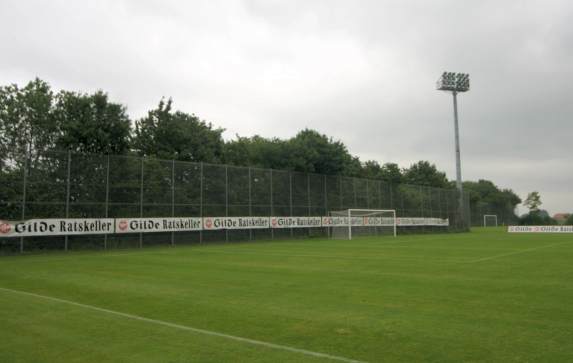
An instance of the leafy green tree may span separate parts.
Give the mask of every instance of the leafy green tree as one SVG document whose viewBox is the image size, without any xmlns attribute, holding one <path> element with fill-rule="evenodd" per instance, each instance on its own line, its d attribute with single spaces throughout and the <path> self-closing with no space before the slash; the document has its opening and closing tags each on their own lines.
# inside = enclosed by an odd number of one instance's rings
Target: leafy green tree
<svg viewBox="0 0 573 363">
<path fill-rule="evenodd" d="M 382 167 L 377 161 L 373 160 L 368 160 L 362 164 L 362 168 L 361 170 L 360 177 L 372 179 L 381 179 L 382 177 Z"/>
<path fill-rule="evenodd" d="M 133 147 L 139 155 L 186 161 L 201 161 L 215 163 L 223 161 L 223 143 L 222 134 L 224 130 L 220 128 L 214 128 L 211 123 L 207 123 L 194 115 L 172 110 L 172 99 L 167 101 L 161 100 L 157 108 L 149 111 L 147 116 L 136 122 L 135 135 L 133 141 Z"/>
<path fill-rule="evenodd" d="M 528 213 L 520 217 L 519 222 L 520 225 L 558 225 L 557 221 L 550 217 L 547 211 L 538 209 L 536 210 L 532 210 Z"/>
<path fill-rule="evenodd" d="M 573 225 L 573 213 L 571 213 L 565 222 L 565 225 Z"/>
<path fill-rule="evenodd" d="M 269 139 L 256 135 L 252 137 L 239 137 L 235 140 L 227 142 L 224 146 L 224 150 L 225 162 L 233 165 L 248 166 L 252 166 L 262 168 L 285 169 L 293 169 L 287 148 L 287 142 L 276 138 Z"/>
<path fill-rule="evenodd" d="M 542 205 L 541 198 L 539 192 L 535 191 L 533 191 L 527 195 L 527 197 L 523 203 L 528 209 L 532 212 L 538 211 L 540 206 Z"/>
<path fill-rule="evenodd" d="M 471 213 L 474 225 L 481 225 L 483 220 L 482 218 L 484 214 L 494 214 L 498 216 L 498 223 L 514 223 L 518 218 L 515 212 L 516 206 L 521 203 L 521 199 L 510 189 L 499 189 L 492 181 L 481 179 L 477 181 L 465 181 L 463 184 L 464 190 L 469 193 Z"/>
<path fill-rule="evenodd" d="M 54 116 L 59 132 L 59 136 L 56 142 L 56 148 L 61 149 L 89 153 L 124 154 L 129 150 L 130 142 L 130 120 L 123 105 L 110 102 L 107 95 L 100 90 L 92 95 L 63 91 L 56 96 Z"/>
<path fill-rule="evenodd" d="M 438 171 L 435 165 L 427 161 L 419 161 L 403 171 L 403 182 L 409 184 L 442 188 L 448 188 L 449 183 L 444 172 Z"/>
<path fill-rule="evenodd" d="M 526 214 L 521 217 L 519 223 L 522 225 L 554 225 L 558 223 L 551 217 L 548 212 L 539 208 L 542 203 L 540 195 L 538 191 L 533 191 L 527 195 L 527 197 L 523 203 L 530 211 Z"/>
<path fill-rule="evenodd" d="M 381 166 L 376 160 L 369 160 L 362 164 L 362 168 L 359 176 L 361 177 L 373 179 L 381 179 L 387 182 L 394 184 L 399 184 L 402 180 L 402 173 L 398 165 L 394 163 L 387 163 Z"/>
<path fill-rule="evenodd" d="M 37 78 L 22 88 L 15 84 L 0 87 L 0 159 L 3 165 L 9 164 L 20 163 L 28 156 L 31 163 L 37 162 L 41 153 L 53 147 L 58 136 L 58 132 L 52 113 L 54 95 L 48 83 Z"/>
<path fill-rule="evenodd" d="M 332 139 L 313 130 L 306 129 L 300 132 L 293 138 L 286 140 L 275 138 L 270 139 L 259 136 L 248 137 L 240 137 L 225 144 L 225 162 L 236 165 L 250 165 L 265 168 L 284 169 L 297 171 L 336 175 L 345 175 L 358 176 L 361 170 L 360 159 L 351 156 L 343 143 Z"/>
<path fill-rule="evenodd" d="M 479 178 L 478 182 L 470 181 L 463 181 L 463 188 L 469 193 L 470 197 L 470 203 L 474 204 L 480 202 L 485 203 L 489 203 L 494 200 L 499 192 L 498 187 L 492 182 L 488 180 L 480 179 Z"/>
<path fill-rule="evenodd" d="M 293 138 L 288 141 L 289 156 L 291 165 L 296 171 L 326 174 L 334 174 L 353 175 L 360 170 L 360 163 L 358 159 L 354 160 L 343 143 L 332 139 L 314 130 L 306 129 L 301 131 Z M 354 170 L 357 165 L 358 169 Z"/>
<path fill-rule="evenodd" d="M 382 167 L 381 175 L 381 179 L 385 180 L 393 184 L 398 184 L 402 182 L 403 176 L 398 164 L 394 163 L 385 163 Z"/>
</svg>

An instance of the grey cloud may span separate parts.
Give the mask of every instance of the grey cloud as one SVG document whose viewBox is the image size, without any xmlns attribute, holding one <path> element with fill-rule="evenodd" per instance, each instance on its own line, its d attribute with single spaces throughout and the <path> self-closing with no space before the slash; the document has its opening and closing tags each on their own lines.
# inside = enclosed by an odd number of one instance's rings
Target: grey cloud
<svg viewBox="0 0 573 363">
<path fill-rule="evenodd" d="M 568 24 L 573 14 L 573 5 L 567 1 L 473 2 L 449 0 L 437 1 L 224 1 L 123 1 L 84 2 L 3 1 L 0 5 L 0 44 L 4 44 L 0 64 L 0 84 L 23 83 L 36 76 L 51 82 L 52 87 L 86 91 L 105 89 L 115 99 L 126 104 L 133 118 L 140 117 L 163 96 L 173 96 L 176 107 L 197 115 L 227 129 L 225 136 L 261 134 L 265 136 L 289 137 L 303 127 L 315 128 L 346 143 L 360 158 L 396 162 L 405 167 L 419 159 L 429 159 L 454 178 L 451 96 L 434 90 L 435 81 L 443 70 L 462 71 L 471 74 L 472 90 L 460 96 L 463 177 L 467 179 L 487 178 L 524 196 L 530 190 L 539 190 L 549 212 L 573 211 L 573 198 L 568 190 L 573 176 L 568 157 L 571 153 L 573 102 L 573 28 Z"/>
</svg>

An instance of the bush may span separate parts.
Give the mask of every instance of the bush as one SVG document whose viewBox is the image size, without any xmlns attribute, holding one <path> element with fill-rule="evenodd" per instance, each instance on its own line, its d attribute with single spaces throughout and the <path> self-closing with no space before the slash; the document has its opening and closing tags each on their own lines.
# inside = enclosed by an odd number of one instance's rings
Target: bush
<svg viewBox="0 0 573 363">
<path fill-rule="evenodd" d="M 519 225 L 555 225 L 559 224 L 552 218 L 548 215 L 546 211 L 540 210 L 542 211 L 532 211 L 520 217 L 519 221 Z"/>
</svg>

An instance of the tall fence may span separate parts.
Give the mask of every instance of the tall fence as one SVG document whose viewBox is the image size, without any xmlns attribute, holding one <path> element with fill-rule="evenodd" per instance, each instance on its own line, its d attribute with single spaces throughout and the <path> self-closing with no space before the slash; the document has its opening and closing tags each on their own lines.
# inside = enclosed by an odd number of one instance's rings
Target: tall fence
<svg viewBox="0 0 573 363">
<path fill-rule="evenodd" d="M 515 209 L 510 205 L 498 205 L 491 203 L 478 202 L 471 204 L 470 213 L 470 220 L 471 226 L 484 226 L 484 216 L 496 216 L 497 226 L 507 226 L 518 223 L 518 217 L 515 213 Z M 493 221 L 490 217 L 488 225 L 489 227 Z"/>
<path fill-rule="evenodd" d="M 457 190 L 408 185 L 393 185 L 384 181 L 338 176 L 302 173 L 289 171 L 123 156 L 52 152 L 36 155 L 25 160 L 5 161 L 0 174 L 0 220 L 24 220 L 38 218 L 94 218 L 248 216 L 325 216 L 331 211 L 352 208 L 395 209 L 398 217 L 418 217 L 449 218 L 449 227 L 437 227 L 440 231 L 466 231 L 469 225 L 469 209 L 468 196 L 464 194 L 463 213 L 466 217 L 461 219 Z M 32 250 L 65 249 L 106 249 L 168 244 L 186 244 L 227 241 L 286 238 L 301 236 L 324 236 L 327 232 L 325 228 L 279 230 L 265 229 L 180 232 L 140 234 L 5 238 L 0 239 L 0 252 L 5 253 Z M 437 228 L 422 226 L 405 228 L 398 233 L 429 232 Z"/>
</svg>

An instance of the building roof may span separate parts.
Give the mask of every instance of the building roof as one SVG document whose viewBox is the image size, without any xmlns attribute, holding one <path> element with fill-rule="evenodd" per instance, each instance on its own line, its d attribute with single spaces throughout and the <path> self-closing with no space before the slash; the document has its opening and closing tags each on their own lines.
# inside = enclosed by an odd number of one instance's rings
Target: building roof
<svg viewBox="0 0 573 363">
<path fill-rule="evenodd" d="M 553 220 L 554 219 L 558 221 L 564 221 L 572 214 L 568 213 L 557 213 L 553 216 Z"/>
</svg>

